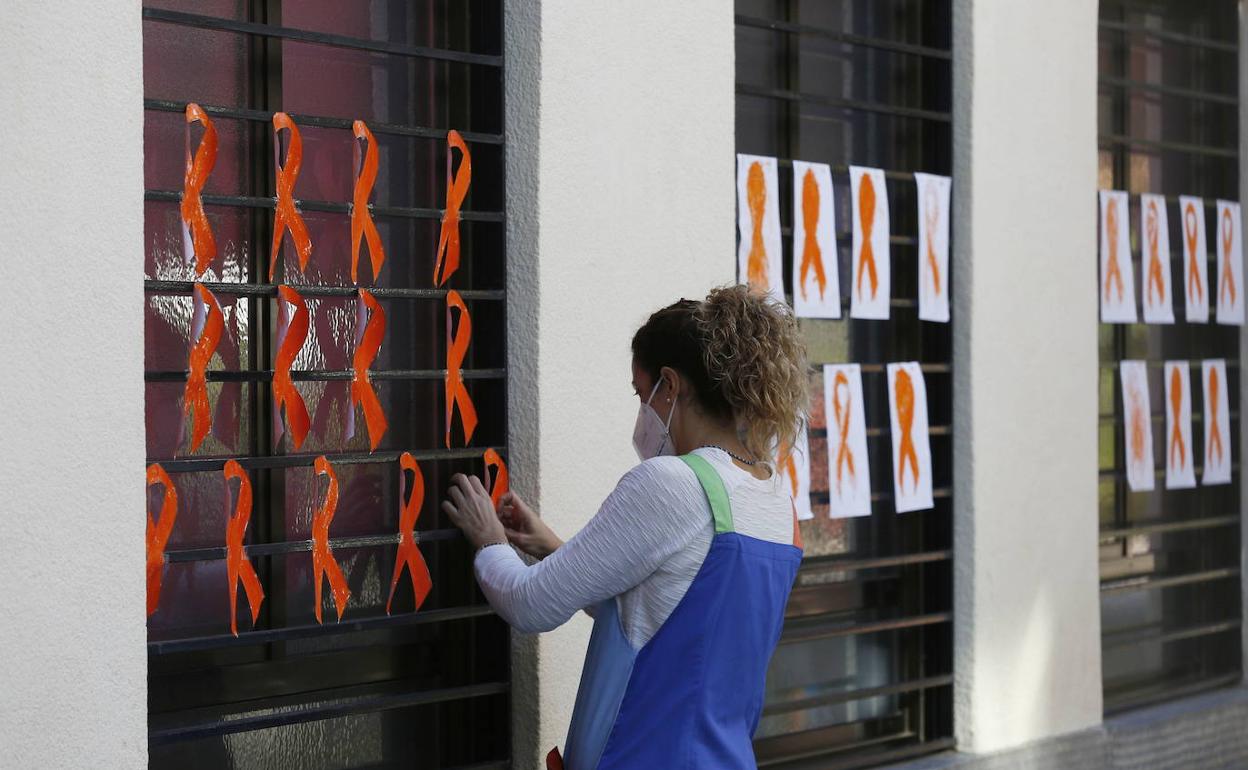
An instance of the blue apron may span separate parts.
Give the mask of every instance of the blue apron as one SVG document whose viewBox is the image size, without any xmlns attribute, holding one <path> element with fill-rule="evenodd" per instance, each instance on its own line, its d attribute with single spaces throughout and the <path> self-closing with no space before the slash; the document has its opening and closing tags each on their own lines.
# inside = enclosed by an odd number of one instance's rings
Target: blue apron
<svg viewBox="0 0 1248 770">
<path fill-rule="evenodd" d="M 690 453 L 681 457 L 694 471 L 708 498 L 716 532 L 704 561 L 684 597 L 650 641 L 635 651 L 623 631 L 615 598 L 602 602 L 598 608 L 566 744 L 565 765 L 568 770 L 607 770 L 617 768 L 712 768 L 719 770 L 756 768 L 751 740 L 762 710 L 766 669 L 781 632 L 785 607 L 801 560 L 800 547 L 755 539 L 735 532 L 727 492 L 719 475 L 706 459 Z"/>
</svg>

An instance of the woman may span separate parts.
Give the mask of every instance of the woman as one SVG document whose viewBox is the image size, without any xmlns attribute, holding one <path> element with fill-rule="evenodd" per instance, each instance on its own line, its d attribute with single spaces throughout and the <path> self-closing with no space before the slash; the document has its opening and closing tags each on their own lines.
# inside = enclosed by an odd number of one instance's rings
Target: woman
<svg viewBox="0 0 1248 770">
<path fill-rule="evenodd" d="M 442 508 L 476 548 L 475 574 L 492 608 L 519 631 L 538 632 L 554 629 L 584 608 L 595 620 L 565 749 L 567 768 L 755 768 L 751 739 L 762 708 L 765 672 L 781 630 L 785 605 L 802 555 L 792 504 L 770 461 L 777 446 L 791 446 L 807 402 L 806 362 L 794 319 L 785 306 L 739 286 L 714 290 L 702 301 L 682 300 L 654 313 L 632 338 L 632 381 L 641 404 L 632 441 L 642 462 L 624 475 L 592 520 L 566 544 L 516 494 L 505 495 L 496 513 L 479 479 L 456 474 Z M 507 543 L 540 560 L 529 567 Z"/>
</svg>

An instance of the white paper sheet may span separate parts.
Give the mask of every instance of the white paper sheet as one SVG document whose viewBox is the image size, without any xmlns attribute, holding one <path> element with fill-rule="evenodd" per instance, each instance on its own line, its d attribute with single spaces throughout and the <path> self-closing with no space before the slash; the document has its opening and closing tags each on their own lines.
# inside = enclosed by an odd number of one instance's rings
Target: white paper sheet
<svg viewBox="0 0 1248 770">
<path fill-rule="evenodd" d="M 808 431 L 808 427 L 804 421 L 797 431 L 794 448 L 790 452 L 778 451 L 776 461 L 782 484 L 790 494 L 799 520 L 807 520 L 813 518 L 810 499 L 810 457 Z"/>
<path fill-rule="evenodd" d="M 866 319 L 885 319 L 889 317 L 891 289 L 889 241 L 890 221 L 888 200 L 884 174 L 880 169 L 850 166 L 852 205 L 852 258 L 850 275 L 851 283 L 851 317 Z"/>
<path fill-rule="evenodd" d="M 947 177 L 921 173 L 915 173 L 918 208 L 919 236 L 918 250 L 919 268 L 919 319 L 945 323 L 950 320 L 948 267 L 950 223 L 949 219 L 951 179 Z"/>
<path fill-rule="evenodd" d="M 1190 488 L 1196 486 L 1194 470 L 1194 446 L 1192 442 L 1190 375 L 1188 361 L 1166 361 L 1163 369 L 1165 394 L 1165 442 L 1166 464 L 1165 487 L 1169 489 Z"/>
<path fill-rule="evenodd" d="M 917 361 L 887 364 L 890 422 L 892 439 L 893 479 L 896 513 L 933 508 L 932 480 L 927 403 L 924 377 Z"/>
<path fill-rule="evenodd" d="M 1146 362 L 1137 360 L 1122 360 L 1120 364 L 1120 377 L 1124 415 L 1123 423 L 1128 487 L 1133 491 L 1147 491 L 1155 489 L 1154 453 L 1151 426 L 1151 411 Z"/>
<path fill-rule="evenodd" d="M 826 164 L 810 163 L 793 160 L 793 260 L 794 308 L 796 316 L 803 317 L 838 319 L 841 315 L 838 264 L 838 250 L 835 234 L 835 209 L 830 167 Z"/>
<path fill-rule="evenodd" d="M 738 281 L 768 292 L 780 302 L 785 302 L 783 283 L 782 256 L 778 202 L 777 162 L 775 158 L 738 154 L 737 177 L 738 224 L 740 240 L 738 250 Z"/>
<path fill-rule="evenodd" d="M 860 366 L 856 364 L 828 365 L 823 366 L 825 411 L 827 420 L 828 452 L 829 510 L 831 518 L 867 516 L 871 513 L 871 490 L 869 460 L 867 448 L 864 402 Z"/>
<path fill-rule="evenodd" d="M 1204 407 L 1203 417 L 1204 439 L 1203 467 L 1201 485 L 1227 484 L 1231 482 L 1232 447 L 1235 441 L 1230 431 L 1228 386 L 1226 374 L 1226 363 L 1224 359 L 1207 359 L 1202 362 L 1203 395 Z"/>
<path fill-rule="evenodd" d="M 1135 298 L 1133 265 L 1130 251 L 1128 197 L 1124 191 L 1100 190 L 1099 194 L 1100 210 L 1100 287 L 1101 321 L 1107 323 L 1133 323 L 1137 321 Z"/>
<path fill-rule="evenodd" d="M 1179 203 L 1181 237 L 1183 241 L 1184 267 L 1182 272 L 1185 298 L 1185 318 L 1187 322 L 1204 323 L 1209 320 L 1209 285 L 1207 275 L 1208 269 L 1204 208 L 1203 199 L 1191 196 L 1180 196 Z"/>
<path fill-rule="evenodd" d="M 1142 292 L 1143 319 L 1146 323 L 1163 324 L 1173 324 L 1175 320 L 1173 308 L 1173 294 L 1171 286 L 1170 247 L 1167 209 L 1164 196 L 1152 194 L 1141 194 L 1140 239 L 1142 258 Z"/>
<path fill-rule="evenodd" d="M 1218 200 L 1216 204 L 1217 218 L 1216 238 L 1217 256 L 1217 281 L 1216 319 L 1218 324 L 1240 325 L 1244 324 L 1244 308 L 1242 272 L 1242 232 L 1240 203 Z"/>
</svg>

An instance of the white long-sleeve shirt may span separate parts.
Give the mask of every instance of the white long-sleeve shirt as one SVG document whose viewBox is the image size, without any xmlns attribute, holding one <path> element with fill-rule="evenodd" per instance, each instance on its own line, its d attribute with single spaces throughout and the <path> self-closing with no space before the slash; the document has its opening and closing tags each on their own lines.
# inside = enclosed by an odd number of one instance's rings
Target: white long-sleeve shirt
<svg viewBox="0 0 1248 770">
<path fill-rule="evenodd" d="M 555 629 L 581 609 L 591 608 L 607 598 L 616 597 L 624 632 L 636 650 L 643 646 L 666 620 L 692 583 L 709 549 L 715 531 L 709 504 L 694 471 L 678 457 L 665 456 L 644 461 L 626 473 L 586 526 L 546 559 L 528 566 L 511 547 L 501 545 L 482 548 L 475 560 L 476 577 L 493 609 L 515 628 L 528 633 Z M 758 539 L 791 544 L 794 535 L 790 496 L 775 474 L 763 481 L 735 465 L 725 451 L 704 447 L 694 451 L 711 463 L 724 481 L 733 514 L 735 531 Z"/>
</svg>

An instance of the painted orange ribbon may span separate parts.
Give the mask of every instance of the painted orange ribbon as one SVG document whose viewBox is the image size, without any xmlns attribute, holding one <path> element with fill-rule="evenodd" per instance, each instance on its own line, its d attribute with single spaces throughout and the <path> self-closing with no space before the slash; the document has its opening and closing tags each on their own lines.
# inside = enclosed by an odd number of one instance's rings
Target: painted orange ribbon
<svg viewBox="0 0 1248 770">
<path fill-rule="evenodd" d="M 463 380 L 462 367 L 471 338 L 471 317 L 461 296 L 456 290 L 450 290 L 447 295 L 447 356 L 445 381 L 446 423 L 445 444 L 449 449 L 451 442 L 451 432 L 454 407 L 458 404 L 461 417 L 464 445 L 469 442 L 477 424 L 478 419 L 475 407 Z M 459 322 L 452 337 L 452 308 L 459 309 Z"/>
<path fill-rule="evenodd" d="M 1223 265 L 1220 277 L 1221 281 L 1219 292 L 1219 299 L 1229 290 L 1231 306 L 1236 302 L 1236 289 L 1232 267 L 1232 259 L 1231 252 L 1233 244 L 1234 228 L 1234 223 L 1230 207 L 1223 208 L 1221 223 L 1221 240 L 1223 248 Z"/>
<path fill-rule="evenodd" d="M 186 155 L 183 194 L 181 204 L 181 218 L 183 222 L 184 232 L 189 229 L 195 264 L 196 275 L 202 275 L 216 255 L 216 245 L 212 230 L 205 213 L 201 195 L 215 164 L 218 144 L 217 133 L 212 121 L 198 104 L 190 103 L 185 110 L 186 129 L 185 134 Z M 190 148 L 190 123 L 200 122 L 205 130 L 193 157 Z"/>
<path fill-rule="evenodd" d="M 338 479 L 329 460 L 323 455 L 316 458 L 314 468 L 316 475 L 327 475 L 329 483 L 324 501 L 314 515 L 312 526 L 312 552 L 315 604 L 315 616 L 318 623 L 322 623 L 322 575 L 329 581 L 338 617 L 340 622 L 351 593 L 344 575 L 329 545 L 329 528 L 335 514 L 338 501 Z"/>
<path fill-rule="evenodd" d="M 876 296 L 878 285 L 877 269 L 874 257 L 871 239 L 875 212 L 876 194 L 871 176 L 865 173 L 860 176 L 859 195 L 859 216 L 861 228 L 861 243 L 856 284 L 859 299 L 862 299 L 862 279 L 865 272 L 869 280 L 872 300 Z"/>
<path fill-rule="evenodd" d="M 747 282 L 749 286 L 764 291 L 769 290 L 768 267 L 768 257 L 763 237 L 764 218 L 766 201 L 766 189 L 764 173 L 761 164 L 755 160 L 750 166 L 747 175 L 747 199 L 753 224 L 751 246 L 747 261 Z"/>
<path fill-rule="evenodd" d="M 1106 225 L 1107 241 L 1109 253 L 1107 263 L 1105 281 L 1105 301 L 1110 302 L 1112 284 L 1116 284 L 1118 291 L 1118 302 L 1124 302 L 1124 285 L 1118 258 L 1118 203 L 1116 198 L 1110 197 L 1107 202 L 1106 213 Z"/>
<path fill-rule="evenodd" d="M 178 495 L 171 479 L 161 465 L 153 463 L 147 467 L 146 478 L 146 485 L 148 489 L 157 484 L 163 486 L 164 492 L 158 521 L 154 520 L 150 508 L 147 512 L 146 545 L 147 615 L 152 616 L 158 608 L 165 556 L 164 550 L 170 538 L 178 510 Z"/>
<path fill-rule="evenodd" d="M 847 470 L 851 479 L 856 477 L 853 454 L 848 439 L 851 415 L 850 409 L 851 393 L 848 378 L 844 372 L 838 371 L 835 376 L 833 388 L 833 398 L 834 416 L 838 427 L 839 439 L 839 445 L 836 458 L 836 470 L 837 492 L 841 494 L 843 471 Z M 844 391 L 844 403 L 840 396 Z"/>
<path fill-rule="evenodd" d="M 272 119 L 274 134 L 274 156 L 276 171 L 276 200 L 269 272 L 269 280 L 273 282 L 284 234 L 288 230 L 299 258 L 300 272 L 305 270 L 311 254 L 312 246 L 306 225 L 295 204 L 294 191 L 302 161 L 302 142 L 298 127 L 285 112 L 277 112 Z M 285 166 L 280 161 L 281 144 L 280 132 L 285 128 L 290 134 Z"/>
<path fill-rule="evenodd" d="M 368 370 L 377 357 L 386 330 L 386 315 L 378 302 L 368 290 L 360 289 L 358 298 L 362 304 L 359 316 L 359 323 L 364 324 L 364 306 L 370 310 L 367 323 L 357 343 L 353 357 L 353 378 L 351 384 L 351 400 L 352 410 L 358 404 L 362 406 L 365 420 L 369 434 L 370 449 L 375 451 L 388 427 L 387 419 L 369 377 Z"/>
<path fill-rule="evenodd" d="M 206 376 L 207 367 L 220 342 L 224 328 L 223 314 L 215 295 L 201 284 L 196 283 L 194 287 L 198 317 L 200 308 L 205 308 L 207 315 L 201 333 L 193 345 L 188 358 L 189 372 L 183 395 L 183 418 L 193 411 L 191 451 L 196 451 L 210 430 L 212 420 Z"/>
<path fill-rule="evenodd" d="M 460 262 L 460 232 L 459 228 L 462 204 L 469 190 L 471 179 L 471 153 L 458 131 L 450 130 L 447 137 L 447 153 L 446 157 L 447 185 L 446 205 L 441 222 L 438 248 L 434 271 L 434 284 L 441 287 L 457 270 Z M 461 154 L 460 164 L 452 176 L 453 147 L 459 149 Z"/>
<path fill-rule="evenodd" d="M 399 459 L 400 469 L 400 485 L 399 494 L 400 508 L 399 541 L 386 612 L 390 614 L 393 597 L 404 566 L 406 565 L 413 590 L 415 609 L 419 609 L 430 591 L 432 584 L 428 567 L 414 539 L 414 532 L 424 499 L 424 479 L 417 462 L 409 452 L 403 452 Z M 409 469 L 412 473 L 412 487 L 410 497 L 406 491 L 406 473 Z"/>
<path fill-rule="evenodd" d="M 941 275 L 934 247 L 936 229 L 939 223 L 940 213 L 937 191 L 934 184 L 928 183 L 925 188 L 925 221 L 927 234 L 926 251 L 926 258 L 931 272 L 934 294 L 939 297 L 941 291 Z"/>
<path fill-rule="evenodd" d="M 816 282 L 819 288 L 820 298 L 823 299 L 826 282 L 821 250 L 817 240 L 817 229 L 820 210 L 820 192 L 812 169 L 807 169 L 803 179 L 802 194 L 802 211 L 805 234 L 799 284 L 803 299 L 806 299 L 806 278 L 810 269 L 814 270 Z"/>
<path fill-rule="evenodd" d="M 1193 202 L 1188 202 L 1185 207 L 1184 218 L 1184 228 L 1186 240 L 1188 257 L 1187 286 L 1188 302 L 1200 301 L 1203 296 L 1203 286 L 1197 260 L 1206 258 L 1197 254 L 1198 242 L 1198 227 L 1197 214 Z"/>
<path fill-rule="evenodd" d="M 237 587 L 241 580 L 251 612 L 253 627 L 258 619 L 259 611 L 265 595 L 254 567 L 244 551 L 244 540 L 252 510 L 252 489 L 248 474 L 237 461 L 231 459 L 226 462 L 223 470 L 227 516 L 226 537 L 227 554 L 226 561 L 229 590 L 230 624 L 232 634 L 237 637 Z M 238 479 L 239 483 L 237 501 L 232 516 L 229 512 L 230 488 L 230 479 Z"/>
<path fill-rule="evenodd" d="M 1182 435 L 1180 420 L 1183 394 L 1182 387 L 1182 379 L 1179 367 L 1171 367 L 1170 384 L 1170 397 L 1173 419 L 1173 428 L 1169 444 L 1169 457 L 1171 466 L 1182 469 L 1186 464 L 1186 447 Z M 1176 464 L 1173 458 L 1177 449 L 1179 459 Z"/>
<path fill-rule="evenodd" d="M 497 511 L 503 496 L 507 493 L 509 486 L 507 467 L 498 452 L 492 448 L 488 448 L 482 453 L 485 466 L 486 485 L 490 490 L 490 496 L 495 509 Z M 492 466 L 496 470 L 491 484 L 489 477 L 489 470 Z"/>
<path fill-rule="evenodd" d="M 1159 216 L 1156 201 L 1150 199 L 1146 216 L 1146 227 L 1149 250 L 1148 286 L 1148 298 L 1151 299 L 1155 288 L 1157 297 L 1156 304 L 1162 304 L 1166 302 L 1163 270 L 1158 249 L 1159 227 Z"/>
<path fill-rule="evenodd" d="M 780 454 L 776 457 L 779 470 L 782 474 L 788 477 L 791 497 L 795 498 L 798 494 L 799 488 L 796 465 L 793 456 L 793 450 L 791 446 L 786 445 L 782 447 Z"/>
<path fill-rule="evenodd" d="M 279 310 L 283 317 L 287 312 L 284 304 L 288 303 L 295 308 L 294 315 L 284 333 L 279 335 L 279 347 L 276 358 L 272 387 L 275 409 L 280 410 L 284 405 L 294 447 L 298 449 L 302 444 L 309 430 L 310 418 L 304 401 L 291 379 L 291 368 L 306 339 L 310 325 L 308 308 L 304 299 L 295 289 L 282 284 L 279 288 Z"/>
<path fill-rule="evenodd" d="M 356 140 L 354 147 L 355 163 L 357 170 L 353 192 L 353 202 L 351 211 L 352 251 L 351 275 L 353 283 L 358 283 L 358 267 L 361 239 L 366 239 L 374 277 L 376 279 L 385 260 L 385 255 L 380 236 L 369 207 L 369 199 L 378 175 L 379 155 L 373 134 L 362 120 L 354 120 L 353 133 Z M 361 140 L 368 144 L 361 160 L 360 145 Z"/>
<path fill-rule="evenodd" d="M 1211 464 L 1215 451 L 1218 458 L 1218 463 L 1222 463 L 1223 453 L 1222 441 L 1218 425 L 1219 393 L 1219 376 L 1217 367 L 1210 367 L 1209 384 L 1208 389 L 1209 393 L 1210 423 L 1208 428 L 1209 438 L 1206 453 L 1206 465 Z"/>
<path fill-rule="evenodd" d="M 913 383 L 910 374 L 902 367 L 896 371 L 894 389 L 897 415 L 901 436 L 898 452 L 898 487 L 904 489 L 904 471 L 908 460 L 912 466 L 915 489 L 918 487 L 920 474 L 917 453 L 912 436 L 915 406 L 915 395 Z"/>
<path fill-rule="evenodd" d="M 1147 416 L 1143 404 L 1142 395 L 1134 384 L 1129 387 L 1130 401 L 1130 451 L 1133 463 L 1144 463 L 1146 459 L 1145 433 Z"/>
</svg>

